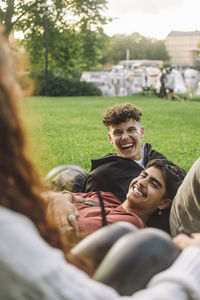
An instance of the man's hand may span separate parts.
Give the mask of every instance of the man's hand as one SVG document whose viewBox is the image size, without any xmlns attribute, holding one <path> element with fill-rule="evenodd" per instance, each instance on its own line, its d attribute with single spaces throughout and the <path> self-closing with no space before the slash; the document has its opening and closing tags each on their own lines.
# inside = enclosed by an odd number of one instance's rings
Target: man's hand
<svg viewBox="0 0 200 300">
<path fill-rule="evenodd" d="M 59 229 L 61 233 L 65 233 L 70 230 L 74 230 L 78 234 L 79 230 L 78 224 L 76 219 L 79 216 L 78 211 L 74 203 L 77 202 L 76 197 L 69 193 L 63 193 L 47 192 L 45 197 L 48 197 L 47 212 L 46 214 L 47 220 L 51 225 L 55 227 L 55 226 Z"/>
<path fill-rule="evenodd" d="M 189 246 L 195 246 L 200 247 L 200 233 L 195 233 L 191 234 L 191 236 L 188 236 L 184 234 L 180 234 L 176 236 L 173 240 L 173 241 L 181 250 Z"/>
</svg>

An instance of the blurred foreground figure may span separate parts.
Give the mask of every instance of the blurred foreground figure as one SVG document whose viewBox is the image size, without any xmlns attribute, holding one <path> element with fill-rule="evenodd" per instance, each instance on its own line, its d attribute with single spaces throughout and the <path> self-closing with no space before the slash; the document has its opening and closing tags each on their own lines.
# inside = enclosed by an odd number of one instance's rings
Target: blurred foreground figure
<svg viewBox="0 0 200 300">
<path fill-rule="evenodd" d="M 180 233 L 185 233 L 190 234 L 194 232 L 200 232 L 200 157 L 194 164 L 189 171 L 184 180 L 177 193 L 173 203 L 170 215 L 170 225 L 172 237 Z"/>
<path fill-rule="evenodd" d="M 91 279 L 87 275 L 65 261 L 63 254 L 60 250 L 53 248 L 46 243 L 43 238 L 56 247 L 63 247 L 59 234 L 55 229 L 51 228 L 46 220 L 46 209 L 51 197 L 41 197 L 43 189 L 38 181 L 38 177 L 25 153 L 25 140 L 18 113 L 19 93 L 19 87 L 15 79 L 15 68 L 8 43 L 4 39 L 1 27 L 0 32 L 0 103 L 1 107 L 0 114 L 0 191 L 0 276 L 1 280 L 0 299 L 21 299 L 75 300 L 79 299 L 86 300 L 112 300 L 120 298 L 119 294 L 112 289 Z M 190 247 L 183 252 L 171 268 L 153 278 L 149 284 L 149 288 L 139 292 L 128 298 L 137 300 L 142 299 L 154 300 L 159 299 L 200 299 L 200 250 L 198 242 L 196 247 Z"/>
</svg>

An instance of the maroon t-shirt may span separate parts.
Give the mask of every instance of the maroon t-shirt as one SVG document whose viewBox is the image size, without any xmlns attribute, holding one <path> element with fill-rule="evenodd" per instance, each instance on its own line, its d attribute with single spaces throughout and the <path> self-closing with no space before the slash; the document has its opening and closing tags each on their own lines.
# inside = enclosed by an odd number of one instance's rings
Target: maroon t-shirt
<svg viewBox="0 0 200 300">
<path fill-rule="evenodd" d="M 143 222 L 136 214 L 127 212 L 123 208 L 119 199 L 115 197 L 112 193 L 108 192 L 100 192 L 104 203 L 105 208 L 106 218 L 107 224 L 111 224 L 120 221 L 125 221 L 130 223 L 134 225 L 138 228 L 144 228 L 145 226 Z M 88 234 L 94 232 L 102 227 L 102 215 L 100 206 L 92 206 L 81 203 L 77 203 L 76 205 L 78 209 L 79 213 L 78 223 L 81 233 Z M 78 193 L 74 194 L 85 198 L 85 201 L 89 201 L 94 202 L 100 204 L 99 199 L 96 192 L 91 192 L 87 193 Z"/>
</svg>

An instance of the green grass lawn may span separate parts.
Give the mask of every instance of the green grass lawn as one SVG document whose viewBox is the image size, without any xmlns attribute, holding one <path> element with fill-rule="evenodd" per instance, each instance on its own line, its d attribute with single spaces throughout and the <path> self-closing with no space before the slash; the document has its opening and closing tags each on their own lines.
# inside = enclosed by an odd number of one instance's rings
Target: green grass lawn
<svg viewBox="0 0 200 300">
<path fill-rule="evenodd" d="M 145 133 L 144 142 L 150 142 L 156 150 L 166 155 L 171 160 L 183 167 L 187 171 L 193 163 L 200 155 L 200 102 L 188 101 L 182 103 L 174 101 L 169 101 L 150 96 L 135 95 L 126 97 L 59 97 L 55 98 L 45 97 L 31 97 L 23 101 L 23 115 L 29 135 L 29 149 L 40 172 L 43 176 L 55 166 L 63 164 L 73 164 L 78 165 L 88 170 L 90 169 L 90 159 L 99 157 L 109 152 L 113 152 L 114 148 L 109 142 L 107 138 L 107 130 L 102 123 L 102 116 L 106 108 L 120 103 L 129 102 L 141 108 L 143 112 L 142 123 L 145 128 Z"/>
</svg>

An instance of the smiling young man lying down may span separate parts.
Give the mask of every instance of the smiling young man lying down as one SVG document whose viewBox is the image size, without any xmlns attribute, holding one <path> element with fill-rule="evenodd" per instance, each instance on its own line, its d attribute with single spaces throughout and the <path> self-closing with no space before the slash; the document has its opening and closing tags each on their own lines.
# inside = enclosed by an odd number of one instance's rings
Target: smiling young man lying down
<svg viewBox="0 0 200 300">
<path fill-rule="evenodd" d="M 66 193 L 66 202 L 69 201 L 74 202 L 74 204 L 78 210 L 79 215 L 76 220 L 78 224 L 81 233 L 88 234 L 93 232 L 102 227 L 102 217 L 106 219 L 106 224 L 111 224 L 120 221 L 127 221 L 139 228 L 144 228 L 152 215 L 153 214 L 163 215 L 161 214 L 170 207 L 178 189 L 184 178 L 185 174 L 184 170 L 173 163 L 165 159 L 158 159 L 156 160 L 152 160 L 136 179 L 135 177 L 130 184 L 128 192 L 126 196 L 126 200 L 122 203 L 116 196 L 109 192 L 100 192 L 101 197 L 104 205 L 104 210 L 100 204 L 99 193 L 95 192 L 83 193 Z M 55 211 L 53 213 L 57 215 L 58 225 L 61 228 L 66 226 L 65 221 L 66 212 L 64 199 L 62 197 L 62 201 L 58 202 L 56 206 L 54 206 Z"/>
</svg>

